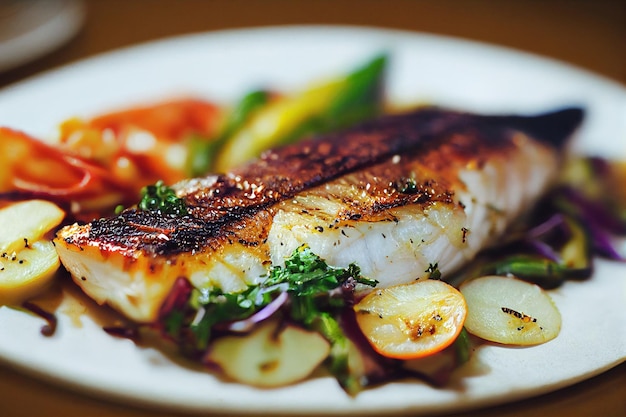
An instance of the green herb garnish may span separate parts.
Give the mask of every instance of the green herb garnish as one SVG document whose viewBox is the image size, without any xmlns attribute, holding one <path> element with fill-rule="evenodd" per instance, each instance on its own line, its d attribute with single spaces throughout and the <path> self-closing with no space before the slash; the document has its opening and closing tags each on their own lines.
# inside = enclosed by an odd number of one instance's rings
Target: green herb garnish
<svg viewBox="0 0 626 417">
<path fill-rule="evenodd" d="M 438 263 L 433 263 L 435 264 L 429 264 L 429 266 L 425 272 L 430 274 L 429 275 L 429 279 L 434 279 L 438 280 L 441 279 L 441 273 L 438 267 Z"/>
<path fill-rule="evenodd" d="M 359 267 L 352 263 L 346 268 L 337 268 L 330 266 L 307 246 L 303 245 L 295 250 L 285 262 L 285 267 L 273 266 L 264 281 L 258 285 L 252 285 L 242 292 L 236 293 L 224 293 L 220 290 L 193 288 L 185 308 L 174 310 L 161 319 L 164 332 L 177 341 L 185 353 L 192 355 L 200 355 L 208 346 L 217 326 L 245 320 L 264 309 L 282 293 L 286 292 L 289 300 L 282 305 L 281 312 L 292 321 L 299 323 L 305 328 L 319 332 L 331 343 L 331 350 L 327 363 L 330 371 L 346 391 L 354 394 L 361 387 L 357 377 L 351 374 L 348 364 L 348 359 L 351 342 L 344 333 L 337 319 L 345 307 L 345 300 L 341 290 L 342 286 L 357 283 L 374 287 L 378 282 L 361 276 Z M 185 318 L 181 324 L 181 317 Z"/>
<path fill-rule="evenodd" d="M 351 277 L 358 282 L 370 286 L 375 286 L 377 281 L 365 278 L 360 275 L 360 268 L 354 264 L 350 264 L 347 269 L 331 267 L 307 246 L 303 245 L 294 251 L 290 258 L 285 261 L 285 267 L 276 266 L 272 267 L 269 276 L 262 285 L 267 287 L 285 283 L 289 285 L 288 291 L 299 297 L 314 296 L 325 293 L 339 287 Z"/>
<path fill-rule="evenodd" d="M 406 178 L 401 180 L 396 184 L 396 188 L 400 193 L 407 194 L 416 194 L 419 190 L 417 182 L 414 177 Z"/>
<path fill-rule="evenodd" d="M 158 181 L 156 184 L 143 187 L 141 194 L 141 199 L 138 205 L 138 209 L 146 211 L 158 211 L 165 214 L 172 214 L 181 216 L 188 214 L 188 212 L 183 200 L 175 195 L 174 190 L 164 184 L 163 181 Z"/>
<path fill-rule="evenodd" d="M 354 264 L 350 264 L 347 269 L 331 267 L 307 246 L 303 245 L 294 251 L 291 257 L 285 261 L 285 268 L 273 267 L 268 278 L 263 285 L 275 285 L 288 284 L 291 298 L 291 318 L 308 328 L 320 332 L 331 344 L 331 351 L 327 361 L 329 370 L 335 377 L 339 383 L 348 393 L 355 394 L 361 387 L 357 377 L 352 374 L 349 368 L 349 355 L 351 342 L 345 334 L 336 318 L 340 313 L 345 304 L 343 297 L 333 297 L 330 291 L 340 287 L 351 279 L 358 283 L 374 287 L 379 282 L 365 278 L 360 275 L 360 268 Z"/>
</svg>

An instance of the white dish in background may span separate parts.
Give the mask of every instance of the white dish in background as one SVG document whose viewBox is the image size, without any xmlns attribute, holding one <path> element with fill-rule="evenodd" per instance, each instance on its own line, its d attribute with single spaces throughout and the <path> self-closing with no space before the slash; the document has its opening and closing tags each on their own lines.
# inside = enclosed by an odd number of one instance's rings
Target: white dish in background
<svg viewBox="0 0 626 417">
<path fill-rule="evenodd" d="M 76 0 L 7 0 L 0 3 L 0 72 L 10 69 L 35 59 L 59 47 L 71 39 L 81 27 L 84 17 L 84 12 L 82 3 Z"/>
<path fill-rule="evenodd" d="M 396 102 L 429 102 L 449 107 L 482 112 L 537 112 L 571 104 L 586 106 L 589 115 L 574 145 L 574 150 L 626 157 L 626 90 L 615 83 L 557 62 L 501 48 L 436 36 L 362 28 L 322 27 L 284 27 L 210 33 L 170 39 L 110 53 L 44 75 L 0 91 L 0 124 L 21 129 L 40 137 L 54 137 L 58 123 L 72 116 L 88 116 L 157 99 L 192 94 L 228 104 L 253 87 L 266 86 L 290 92 L 304 87 L 308 82 L 343 73 L 382 51 L 388 51 L 391 59 L 388 75 L 389 96 Z M 531 348 L 510 348 L 487 345 L 477 351 L 473 361 L 480 362 L 481 373 L 459 377 L 464 389 L 434 389 L 415 381 L 392 383 L 363 392 L 355 398 L 348 397 L 329 376 L 284 388 L 267 391 L 221 381 L 207 373 L 182 367 L 154 349 L 136 347 L 131 341 L 110 337 L 95 323 L 84 316 L 82 328 L 72 324 L 72 319 L 60 313 L 57 333 L 51 339 L 39 335 L 40 319 L 6 307 L 0 308 L 0 360 L 46 380 L 110 399 L 176 410 L 307 414 L 336 413 L 450 412 L 517 400 L 559 389 L 600 373 L 626 360 L 626 308 L 626 265 L 597 260 L 595 275 L 586 282 L 569 282 L 551 293 L 563 317 L 563 329 L 556 340 Z"/>
</svg>

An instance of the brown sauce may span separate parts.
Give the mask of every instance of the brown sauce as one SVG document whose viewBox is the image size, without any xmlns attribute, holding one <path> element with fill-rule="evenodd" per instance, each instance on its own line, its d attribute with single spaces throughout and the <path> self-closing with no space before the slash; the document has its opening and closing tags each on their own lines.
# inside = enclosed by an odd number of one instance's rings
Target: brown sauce
<svg viewBox="0 0 626 417">
<path fill-rule="evenodd" d="M 77 328 L 83 328 L 83 319 L 88 318 L 101 327 L 125 326 L 131 323 L 121 315 L 109 307 L 100 305 L 87 296 L 82 291 L 72 280 L 69 274 L 62 266 L 57 272 L 55 277 L 50 287 L 43 293 L 29 300 L 31 302 L 48 312 L 60 316 L 64 316 L 70 319 L 70 323 Z"/>
</svg>

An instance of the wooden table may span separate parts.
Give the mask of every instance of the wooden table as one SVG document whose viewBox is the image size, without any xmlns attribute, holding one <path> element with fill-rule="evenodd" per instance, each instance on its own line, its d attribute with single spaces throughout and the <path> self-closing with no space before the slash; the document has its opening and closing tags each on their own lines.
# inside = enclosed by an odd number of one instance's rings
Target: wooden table
<svg viewBox="0 0 626 417">
<path fill-rule="evenodd" d="M 237 0 L 212 1 L 188 0 L 184 1 L 164 0 L 85 0 L 85 23 L 80 33 L 64 46 L 40 59 L 0 74 L 0 88 L 52 68 L 119 47 L 173 35 L 231 28 L 272 25 L 325 23 L 376 26 L 444 34 L 503 45 L 563 60 L 626 84 L 626 2 L 617 0 L 527 0 L 523 2 L 510 0 L 488 1 L 484 0 L 446 1 L 441 2 L 409 0 L 309 1 L 271 0 L 265 2 Z M 568 388 L 536 398 L 502 406 L 454 415 L 461 416 L 513 417 L 566 415 L 571 417 L 594 416 L 626 416 L 626 363 L 606 373 Z M 4 417 L 37 415 L 143 417 L 165 415 L 157 411 L 131 408 L 81 395 L 25 376 L 8 367 L 0 367 L 0 414 Z"/>
</svg>

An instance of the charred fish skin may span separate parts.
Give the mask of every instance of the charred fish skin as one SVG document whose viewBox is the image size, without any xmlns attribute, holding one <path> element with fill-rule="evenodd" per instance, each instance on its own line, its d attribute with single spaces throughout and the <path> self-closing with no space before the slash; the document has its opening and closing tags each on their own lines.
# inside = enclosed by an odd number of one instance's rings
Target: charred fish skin
<svg viewBox="0 0 626 417">
<path fill-rule="evenodd" d="M 267 152 L 261 159 L 229 174 L 189 181 L 177 186 L 191 212 L 191 218 L 166 217 L 151 211 L 130 211 L 113 220 L 107 219 L 94 221 L 91 232 L 95 239 L 109 240 L 120 248 L 140 249 L 152 254 L 163 255 L 199 250 L 228 230 L 229 226 L 262 209 L 289 198 L 301 191 L 319 185 L 356 170 L 372 166 L 382 161 L 407 152 L 419 153 L 441 145 L 436 139 L 477 132 L 481 138 L 463 148 L 467 155 L 454 155 L 453 157 L 475 158 L 478 166 L 486 154 L 480 155 L 479 148 L 495 150 L 509 146 L 509 142 L 502 137 L 504 131 L 515 129 L 534 137 L 537 131 L 542 142 L 559 147 L 582 120 L 582 110 L 570 109 L 536 117 L 504 116 L 475 116 L 438 110 L 423 110 L 413 114 L 388 117 L 346 132 Z M 149 239 L 153 230 L 158 230 L 167 236 L 172 235 L 174 239 Z M 560 130 L 542 130 L 544 123 L 558 125 L 562 123 Z M 442 167 L 448 163 L 443 156 L 440 160 Z"/>
<path fill-rule="evenodd" d="M 178 195 L 185 200 L 189 215 L 181 217 L 131 209 L 114 218 L 97 220 L 85 226 L 74 225 L 60 230 L 56 243 L 61 260 L 84 291 L 98 302 L 108 303 L 137 321 L 152 321 L 176 278 L 185 277 L 198 287 L 217 286 L 226 291 L 238 291 L 259 280 L 271 262 L 279 264 L 294 246 L 305 243 L 331 264 L 359 263 L 364 273 L 386 285 L 419 278 L 433 262 L 446 272 L 456 269 L 486 244 L 491 235 L 502 233 L 508 223 L 528 204 L 538 198 L 555 174 L 560 150 L 582 121 L 583 110 L 573 108 L 538 116 L 482 116 L 428 108 L 408 114 L 389 116 L 343 132 L 268 151 L 259 159 L 228 174 L 188 180 L 175 185 Z"/>
</svg>

